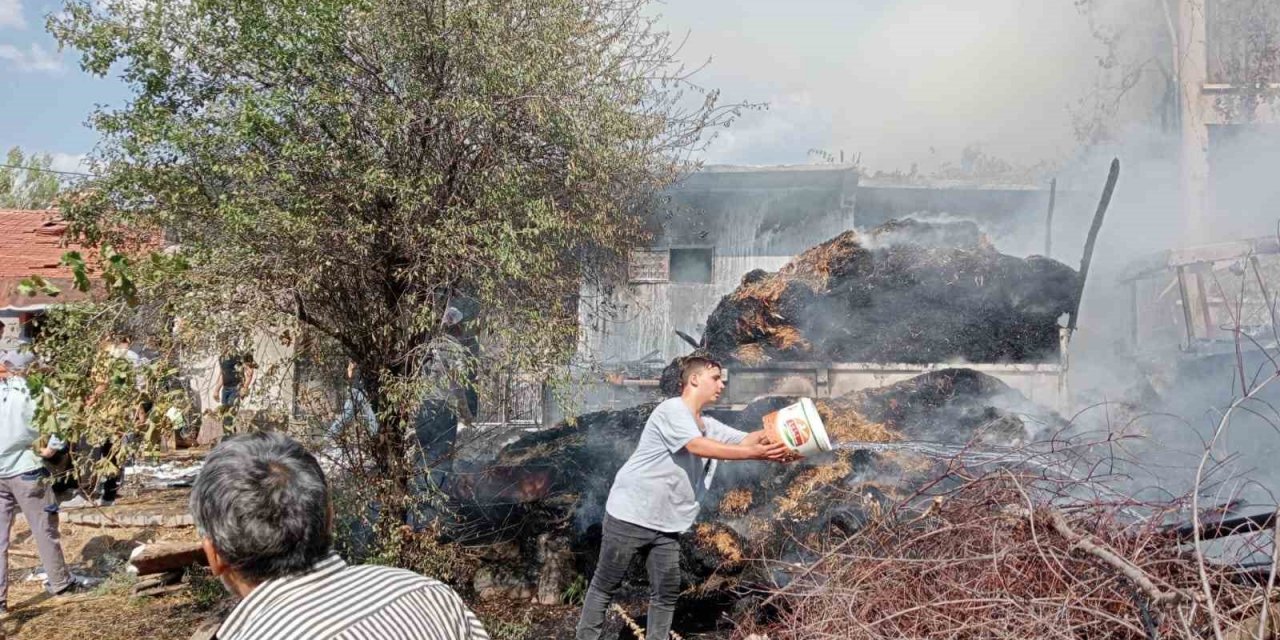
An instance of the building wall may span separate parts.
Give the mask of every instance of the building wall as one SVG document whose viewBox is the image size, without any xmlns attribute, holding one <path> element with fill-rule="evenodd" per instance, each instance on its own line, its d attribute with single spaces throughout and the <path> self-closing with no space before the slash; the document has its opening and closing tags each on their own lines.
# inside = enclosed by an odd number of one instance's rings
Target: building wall
<svg viewBox="0 0 1280 640">
<path fill-rule="evenodd" d="M 698 339 L 705 328 L 705 320 L 723 296 L 737 287 L 743 275 L 754 269 L 777 270 L 796 254 L 853 227 L 857 174 L 851 167 L 827 165 L 766 168 L 710 167 L 691 176 L 669 192 L 654 212 L 661 228 L 643 269 L 633 257 L 633 280 L 610 291 L 584 290 L 580 305 L 581 337 L 580 360 L 607 365 L 636 360 L 657 351 L 654 361 L 666 362 L 692 349 L 674 333 L 677 328 Z M 671 249 L 710 248 L 710 282 L 692 283 L 672 282 L 671 271 L 663 272 L 662 262 L 670 257 Z"/>
<path fill-rule="evenodd" d="M 247 393 L 241 400 L 241 410 L 264 412 L 277 416 L 292 416 L 294 401 L 294 354 L 292 345 L 281 341 L 278 330 L 253 328 L 247 346 L 252 353 L 257 367 Z M 182 358 L 182 365 L 199 400 L 201 411 L 215 410 L 219 407 L 220 379 L 219 356 L 213 353 L 190 354 Z"/>
<path fill-rule="evenodd" d="M 1255 112 L 1243 116 L 1223 108 L 1224 100 L 1230 100 L 1234 91 L 1233 87 L 1210 75 L 1210 70 L 1221 66 L 1211 59 L 1212 34 L 1210 21 L 1216 0 L 1178 0 L 1177 44 L 1173 53 L 1175 72 L 1178 78 L 1181 127 L 1180 163 L 1182 215 L 1186 243 L 1202 242 L 1207 238 L 1237 233 L 1234 229 L 1220 229 L 1215 221 L 1225 220 L 1242 213 L 1237 210 L 1238 200 L 1223 194 L 1214 195 L 1215 181 L 1224 189 L 1231 188 L 1214 177 L 1216 163 L 1220 174 L 1229 172 L 1233 165 L 1242 164 L 1231 159 L 1233 153 L 1222 144 L 1215 145 L 1213 138 L 1227 139 L 1239 138 L 1221 130 L 1239 126 L 1258 127 L 1280 123 L 1280 114 L 1275 103 L 1264 104 Z M 1263 156 L 1273 155 L 1265 148 L 1258 152 Z M 1253 157 L 1255 151 L 1249 150 L 1242 152 Z M 1215 128 L 1220 135 L 1212 135 Z"/>
</svg>

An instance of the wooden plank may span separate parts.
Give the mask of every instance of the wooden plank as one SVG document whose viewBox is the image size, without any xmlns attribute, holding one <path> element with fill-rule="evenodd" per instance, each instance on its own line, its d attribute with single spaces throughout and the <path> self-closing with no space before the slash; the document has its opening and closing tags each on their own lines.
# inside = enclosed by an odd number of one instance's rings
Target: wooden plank
<svg viewBox="0 0 1280 640">
<path fill-rule="evenodd" d="M 1206 338 L 1213 338 L 1215 326 L 1213 322 L 1209 299 L 1204 281 L 1204 275 L 1201 271 L 1194 274 L 1202 319 L 1204 327 L 1204 334 Z"/>
<path fill-rule="evenodd" d="M 1191 310 L 1191 301 L 1189 298 L 1189 292 L 1186 283 L 1186 268 L 1181 266 L 1177 268 L 1177 282 L 1179 290 L 1182 309 L 1187 340 L 1187 348 L 1191 347 L 1195 340 L 1195 329 L 1193 316 Z"/>
<path fill-rule="evenodd" d="M 1189 248 L 1172 250 L 1169 255 L 1168 262 L 1170 266 L 1186 266 L 1224 260 L 1232 260 L 1251 255 L 1260 255 L 1280 253 L 1280 241 L 1275 237 L 1262 237 L 1258 238 L 1218 243 Z"/>
<path fill-rule="evenodd" d="M 1129 281 L 1130 305 L 1130 344 L 1132 348 L 1137 349 L 1139 340 L 1140 314 L 1139 291 L 1137 281 Z"/>
<path fill-rule="evenodd" d="M 130 557 L 130 564 L 136 571 L 138 575 L 148 575 L 172 571 L 195 565 L 207 566 L 207 561 L 202 544 L 198 542 L 190 543 L 170 543 L 144 544 L 134 550 Z"/>
</svg>

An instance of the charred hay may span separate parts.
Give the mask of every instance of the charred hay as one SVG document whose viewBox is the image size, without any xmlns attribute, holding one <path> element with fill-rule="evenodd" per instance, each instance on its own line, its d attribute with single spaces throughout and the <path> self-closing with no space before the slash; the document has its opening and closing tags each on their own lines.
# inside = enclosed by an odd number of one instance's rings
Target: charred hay
<svg viewBox="0 0 1280 640">
<path fill-rule="evenodd" d="M 695 529 L 682 539 L 683 604 L 713 619 L 741 601 L 741 595 L 778 582 L 777 564 L 814 562 L 826 538 L 851 535 L 912 494 L 915 488 L 945 470 L 945 464 L 906 452 L 874 453 L 848 449 L 784 466 L 759 462 L 721 463 Z M 588 577 L 596 560 L 604 502 L 616 472 L 632 452 L 653 404 L 621 411 L 592 413 L 548 431 L 530 434 L 505 448 L 497 457 L 499 468 L 547 471 L 546 492 L 520 500 L 502 499 L 480 511 L 486 519 L 483 529 L 506 526 L 507 535 L 528 537 L 549 532 L 566 537 L 583 575 Z M 925 436 L 966 441 L 993 420 L 1007 420 L 1018 425 L 1017 438 L 1027 437 L 1020 417 L 1003 409 L 1021 397 L 1003 384 L 978 372 L 948 369 L 895 385 L 824 402 L 822 410 L 828 423 L 850 425 L 842 436 L 871 441 L 891 441 Z M 764 398 L 748 406 L 744 411 L 716 416 L 744 431 L 759 429 L 763 415 L 793 401 L 789 398 Z M 643 565 L 636 564 L 630 577 L 634 585 L 645 585 Z"/>
<path fill-rule="evenodd" d="M 998 253 L 972 223 L 933 223 L 914 220 L 893 220 L 863 235 L 850 230 L 803 253 L 776 273 L 748 272 L 737 289 L 724 297 L 709 317 L 702 343 L 714 357 L 755 366 L 770 360 L 802 361 L 934 363 L 961 360 L 972 362 L 1038 362 L 1054 360 L 1058 346 L 1058 317 L 1074 308 L 1078 278 L 1073 268 L 1040 256 L 1023 259 Z"/>
</svg>

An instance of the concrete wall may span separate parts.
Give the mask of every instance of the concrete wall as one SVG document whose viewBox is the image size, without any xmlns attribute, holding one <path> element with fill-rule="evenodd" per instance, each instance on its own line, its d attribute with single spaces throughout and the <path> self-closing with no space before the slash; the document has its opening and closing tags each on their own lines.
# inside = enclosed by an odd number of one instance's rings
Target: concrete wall
<svg viewBox="0 0 1280 640">
<path fill-rule="evenodd" d="M 1181 126 L 1180 164 L 1182 216 L 1184 223 L 1184 236 L 1187 243 L 1203 242 L 1206 237 L 1220 237 L 1222 229 L 1216 228 L 1216 221 L 1240 214 L 1231 198 L 1213 197 L 1214 163 L 1220 164 L 1219 171 L 1230 172 L 1232 162 L 1222 162 L 1222 156 L 1230 156 L 1229 150 L 1220 150 L 1216 159 L 1211 152 L 1211 128 L 1248 124 L 1254 126 L 1280 123 L 1280 110 L 1274 101 L 1262 104 L 1256 113 L 1249 114 L 1249 123 L 1230 120 L 1230 110 L 1220 108 L 1223 100 L 1229 100 L 1235 90 L 1231 85 L 1215 83 L 1210 76 L 1210 33 L 1207 17 L 1213 9 L 1211 0 L 1178 0 L 1177 44 L 1173 52 L 1174 70 L 1178 77 Z M 1268 158 L 1275 153 L 1265 150 Z"/>
</svg>

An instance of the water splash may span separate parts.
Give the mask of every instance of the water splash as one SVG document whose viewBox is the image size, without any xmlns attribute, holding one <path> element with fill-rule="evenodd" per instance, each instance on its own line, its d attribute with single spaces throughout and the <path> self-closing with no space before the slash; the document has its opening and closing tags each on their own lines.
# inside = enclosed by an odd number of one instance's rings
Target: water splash
<svg viewBox="0 0 1280 640">
<path fill-rule="evenodd" d="M 928 441 L 865 442 L 858 441 L 836 443 L 834 450 L 870 451 L 875 453 L 897 451 L 909 451 L 922 454 L 930 457 L 947 459 L 959 457 L 970 460 L 989 460 L 1006 459 L 1018 450 L 1005 447 L 980 447 L 970 444 L 957 444 Z"/>
<path fill-rule="evenodd" d="M 909 451 L 940 460 L 957 460 L 969 466 L 1008 465 L 1034 469 L 1045 474 L 1079 481 L 1077 475 L 1053 449 L 1032 446 L 1014 447 L 969 443 L 961 444 L 916 440 L 914 441 L 872 442 L 853 441 L 839 443 L 832 447 L 836 450 L 880 452 Z"/>
</svg>

